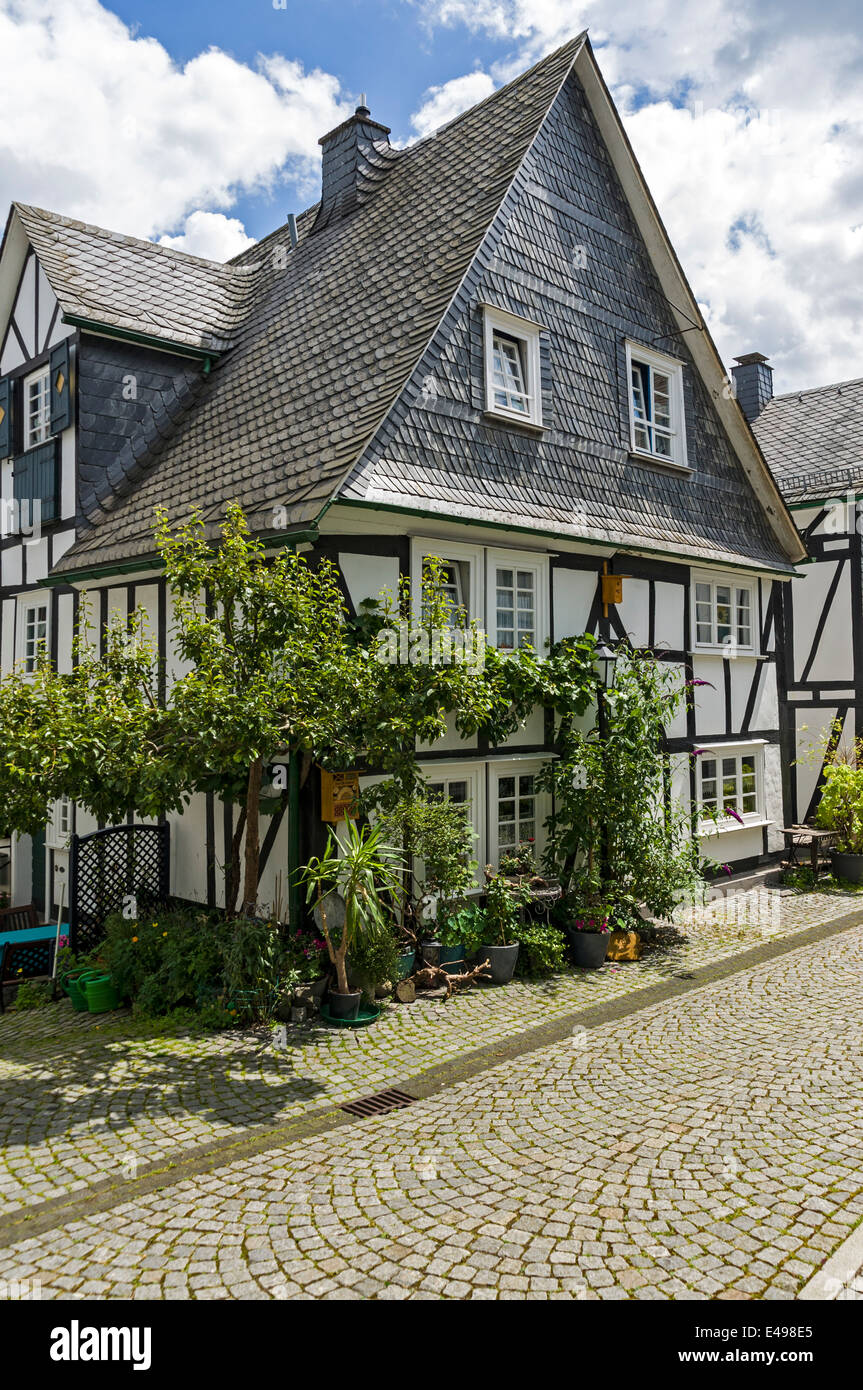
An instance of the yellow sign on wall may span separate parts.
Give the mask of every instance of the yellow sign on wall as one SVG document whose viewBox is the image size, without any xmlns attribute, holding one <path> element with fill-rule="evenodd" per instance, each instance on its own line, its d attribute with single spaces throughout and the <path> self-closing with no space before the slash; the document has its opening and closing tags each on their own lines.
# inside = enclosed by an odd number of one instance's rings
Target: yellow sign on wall
<svg viewBox="0 0 863 1390">
<path fill-rule="evenodd" d="M 321 817 L 323 821 L 333 823 L 356 817 L 356 804 L 359 794 L 359 774 L 353 771 L 333 772 L 321 769 L 321 783 L 322 805 Z"/>
</svg>

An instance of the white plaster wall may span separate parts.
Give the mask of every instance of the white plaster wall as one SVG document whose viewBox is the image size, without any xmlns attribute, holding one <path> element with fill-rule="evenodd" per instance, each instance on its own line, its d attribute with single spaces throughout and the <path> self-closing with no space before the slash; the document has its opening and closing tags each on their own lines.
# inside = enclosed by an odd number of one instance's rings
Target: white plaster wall
<svg viewBox="0 0 863 1390">
<path fill-rule="evenodd" d="M 170 828 L 171 889 L 176 895 L 202 902 L 206 902 L 206 797 L 202 794 L 195 794 L 183 816 L 169 816 Z"/>
<path fill-rule="evenodd" d="M 0 626 L 0 670 L 4 674 L 11 672 L 14 662 L 14 643 L 16 608 L 15 598 L 5 598 L 2 604 L 2 626 Z"/>
<path fill-rule="evenodd" d="M 398 591 L 399 565 L 397 557 L 385 557 L 339 552 L 338 561 L 352 602 L 356 610 L 364 599 L 379 599 L 382 591 L 386 590 L 394 600 Z"/>
<path fill-rule="evenodd" d="M 647 580 L 624 577 L 622 602 L 617 607 L 618 616 L 632 644 L 637 647 L 643 647 L 649 644 L 649 600 L 650 586 Z"/>
<path fill-rule="evenodd" d="M 57 621 L 56 648 L 58 669 L 60 673 L 70 673 L 72 668 L 73 628 L 73 596 L 69 594 L 59 594 L 57 608 Z"/>
<path fill-rule="evenodd" d="M 779 745 L 768 744 L 763 751 L 764 803 L 766 817 L 771 823 L 768 827 L 767 837 L 768 851 L 781 849 L 785 843 L 780 829 L 784 823 L 781 750 Z"/>
<path fill-rule="evenodd" d="M 682 585 L 658 581 L 655 585 L 655 644 L 676 651 L 684 650 L 684 621 L 685 593 Z"/>
<path fill-rule="evenodd" d="M 853 660 L 851 650 L 851 603 L 849 566 L 846 562 L 818 647 L 817 655 L 808 676 L 812 680 L 853 680 Z M 839 560 L 826 560 L 815 564 L 810 564 L 803 569 L 804 579 L 795 582 L 793 593 L 794 643 L 794 681 L 801 680 L 830 585 L 835 575 Z"/>
<path fill-rule="evenodd" d="M 724 657 L 715 655 L 697 654 L 693 659 L 693 668 L 694 678 L 708 683 L 694 688 L 694 700 L 696 716 L 696 731 L 698 737 L 707 737 L 714 734 L 725 732 Z"/>
<path fill-rule="evenodd" d="M 822 740 L 836 716 L 837 710 L 836 706 L 817 709 L 803 706 L 794 710 L 796 735 L 797 761 L 794 771 L 796 775 L 798 818 L 802 821 L 805 817 L 812 794 L 816 786 L 822 760 Z M 853 731 L 853 720 L 849 725 Z"/>
<path fill-rule="evenodd" d="M 48 575 L 48 538 L 43 536 L 38 540 L 29 541 L 24 544 L 24 552 L 26 568 L 26 580 L 28 584 L 40 583 Z"/>
<path fill-rule="evenodd" d="M 595 570 L 580 570 L 559 568 L 553 571 L 553 611 L 554 631 L 553 636 L 555 641 L 571 636 L 579 635 L 585 631 L 590 611 L 597 589 L 597 575 Z"/>
</svg>

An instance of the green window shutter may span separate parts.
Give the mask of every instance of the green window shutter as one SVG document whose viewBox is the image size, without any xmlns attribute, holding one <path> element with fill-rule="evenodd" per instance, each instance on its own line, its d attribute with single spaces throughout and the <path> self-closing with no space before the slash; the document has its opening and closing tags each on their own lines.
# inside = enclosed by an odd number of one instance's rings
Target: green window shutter
<svg viewBox="0 0 863 1390">
<path fill-rule="evenodd" d="M 72 390 L 69 341 L 65 340 L 53 347 L 49 356 L 50 407 L 50 426 L 52 434 L 56 434 L 68 427 L 72 422 Z"/>
<path fill-rule="evenodd" d="M 12 381 L 8 378 L 0 379 L 0 458 L 5 458 L 13 452 L 12 436 Z"/>
</svg>

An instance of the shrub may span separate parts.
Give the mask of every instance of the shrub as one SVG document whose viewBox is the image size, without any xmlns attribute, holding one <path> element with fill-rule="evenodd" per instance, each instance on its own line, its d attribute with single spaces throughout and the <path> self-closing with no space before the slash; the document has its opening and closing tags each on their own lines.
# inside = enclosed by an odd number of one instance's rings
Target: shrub
<svg viewBox="0 0 863 1390">
<path fill-rule="evenodd" d="M 120 997 L 134 1000 L 140 1012 L 159 1017 L 187 1007 L 207 1010 L 211 1020 L 217 1016 L 237 1022 L 269 1014 L 281 992 L 299 982 L 300 976 L 276 926 L 252 919 L 227 920 L 212 912 L 176 909 L 162 912 L 157 918 L 137 922 L 115 915 L 108 919 L 102 952 Z"/>
<path fill-rule="evenodd" d="M 565 941 L 561 933 L 556 927 L 529 921 L 521 926 L 519 933 L 520 948 L 517 966 L 518 975 L 546 976 L 561 972 L 565 966 Z"/>
<path fill-rule="evenodd" d="M 837 832 L 837 849 L 841 852 L 863 855 L 863 767 L 857 767 L 846 761 L 838 761 L 824 768 L 824 783 L 816 818 L 819 827 Z"/>
<path fill-rule="evenodd" d="M 35 981 L 24 979 L 19 983 L 16 995 L 11 1009 L 16 1012 L 23 1012 L 43 1007 L 51 1003 L 53 995 L 53 983 L 49 981 Z"/>
<path fill-rule="evenodd" d="M 473 901 L 453 911 L 442 911 L 438 916 L 437 936 L 443 945 L 451 946 L 463 943 L 466 960 L 475 955 L 483 944 L 488 944 L 488 925 L 486 911 Z"/>
<path fill-rule="evenodd" d="M 347 964 L 351 983 L 362 990 L 364 1003 L 374 1004 L 376 987 L 387 982 L 395 982 L 398 975 L 398 959 L 400 947 L 393 932 L 387 925 L 379 930 L 360 934 L 350 947 Z"/>
</svg>

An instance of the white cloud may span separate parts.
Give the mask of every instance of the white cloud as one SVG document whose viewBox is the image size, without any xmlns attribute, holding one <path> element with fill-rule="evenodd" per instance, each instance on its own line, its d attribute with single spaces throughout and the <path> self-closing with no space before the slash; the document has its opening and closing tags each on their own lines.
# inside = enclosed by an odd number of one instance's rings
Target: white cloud
<svg viewBox="0 0 863 1390">
<path fill-rule="evenodd" d="M 491 76 L 481 71 L 476 71 L 470 74 L 453 79 L 442 85 L 429 87 L 421 106 L 411 117 L 411 123 L 418 136 L 423 137 L 440 128 L 462 112 L 486 98 L 495 90 L 495 84 Z"/>
<path fill-rule="evenodd" d="M 179 67 L 155 39 L 134 36 L 127 26 L 95 0 L 0 0 L 0 89 L 4 96 L 0 129 L 0 201 L 30 202 L 125 232 L 153 238 L 177 230 L 193 212 L 229 212 L 239 195 L 275 189 L 284 176 L 318 187 L 320 135 L 344 119 L 353 107 L 341 99 L 338 79 L 319 70 L 306 72 L 300 63 L 280 57 L 260 58 L 255 69 L 212 47 Z"/>
<path fill-rule="evenodd" d="M 239 219 L 227 217 L 223 214 L 196 210 L 185 219 L 183 234 L 175 236 L 162 235 L 159 239 L 160 243 L 205 259 L 222 262 L 227 261 L 254 243 L 254 239 L 246 234 L 242 223 Z"/>
<path fill-rule="evenodd" d="M 863 180 L 858 153 L 863 145 L 863 47 L 857 6 L 849 0 L 822 0 L 817 8 L 799 0 L 703 0 L 697 7 L 670 0 L 584 0 L 422 0 L 426 24 L 459 25 L 510 43 L 510 52 L 489 69 L 496 84 L 506 81 L 547 51 L 587 28 L 652 192 L 724 359 L 756 349 L 770 355 L 779 392 L 863 375 Z"/>
</svg>

